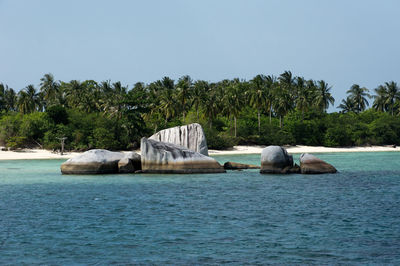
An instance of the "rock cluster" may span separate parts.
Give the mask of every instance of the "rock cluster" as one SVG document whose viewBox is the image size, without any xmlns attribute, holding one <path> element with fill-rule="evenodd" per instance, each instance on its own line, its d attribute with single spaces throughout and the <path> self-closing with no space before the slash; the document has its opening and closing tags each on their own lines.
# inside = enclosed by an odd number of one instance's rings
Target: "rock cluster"
<svg viewBox="0 0 400 266">
<path fill-rule="evenodd" d="M 162 142 L 151 139 L 141 138 L 141 152 L 142 172 L 147 173 L 178 173 L 182 174 L 203 173 L 221 173 L 225 172 L 224 168 L 214 159 L 194 151 L 178 145 L 170 143 Z"/>
<path fill-rule="evenodd" d="M 200 124 L 196 123 L 186 125 L 182 126 L 179 126 L 162 130 L 153 135 L 148 139 L 150 139 L 162 142 L 172 143 L 178 145 L 188 148 L 188 149 L 202 154 L 208 157 L 208 150 L 206 138 L 203 130 Z"/>
<path fill-rule="evenodd" d="M 293 157 L 287 153 L 286 149 L 282 147 L 278 146 L 268 146 L 262 150 L 261 159 L 261 168 L 260 173 L 267 174 L 285 174 L 292 173 L 313 174 L 336 173 L 337 171 L 333 166 L 314 156 L 310 154 L 302 154 L 300 157 L 300 166 L 293 164 Z"/>
<path fill-rule="evenodd" d="M 101 149 L 97 149 L 91 150 L 68 160 L 61 165 L 61 172 L 64 174 L 96 174 L 129 173 L 141 172 L 146 173 L 159 173 L 163 174 L 176 173 L 182 174 L 203 173 L 224 173 L 226 169 L 234 170 L 249 169 L 260 169 L 260 173 L 267 174 L 281 174 L 294 173 L 311 174 L 334 173 L 337 171 L 333 166 L 310 154 L 302 154 L 300 157 L 300 166 L 293 163 L 293 157 L 287 153 L 286 149 L 279 146 L 269 146 L 263 149 L 261 155 L 261 166 L 237 163 L 233 162 L 226 162 L 223 167 L 214 159 L 208 156 L 208 150 L 203 130 L 199 124 L 192 124 L 184 126 L 172 128 L 161 131 L 149 138 L 141 138 L 141 155 L 131 152 L 127 153 L 117 152 L 113 152 Z"/>
</svg>

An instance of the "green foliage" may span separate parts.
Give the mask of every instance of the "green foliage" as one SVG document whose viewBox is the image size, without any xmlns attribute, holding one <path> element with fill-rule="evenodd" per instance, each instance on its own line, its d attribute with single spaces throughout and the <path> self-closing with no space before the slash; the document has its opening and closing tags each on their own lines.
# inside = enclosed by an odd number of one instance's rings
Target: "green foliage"
<svg viewBox="0 0 400 266">
<path fill-rule="evenodd" d="M 114 150 L 119 148 L 120 145 L 116 139 L 114 133 L 112 132 L 108 129 L 101 127 L 99 128 L 95 128 L 93 132 L 93 137 L 92 142 L 93 146 L 97 148 Z"/>
<path fill-rule="evenodd" d="M 64 124 L 64 125 L 68 123 L 68 115 L 66 109 L 62 106 L 58 105 L 54 105 L 49 107 L 46 109 L 46 112 L 49 118 L 53 123 L 58 124 Z"/>
<path fill-rule="evenodd" d="M 22 148 L 26 145 L 26 141 L 27 141 L 26 137 L 19 136 L 15 136 L 7 139 L 6 142 L 7 147 L 12 148 L 10 149 Z"/>
<path fill-rule="evenodd" d="M 15 113 L 11 113 L 8 115 L 4 115 L 0 120 L 0 144 L 5 145 L 7 141 L 11 138 L 16 137 L 18 134 L 21 122 L 21 119 L 22 115 L 20 114 Z"/>
<path fill-rule="evenodd" d="M 23 116 L 20 127 L 19 132 L 19 136 L 23 137 L 31 143 L 38 143 L 42 142 L 42 138 L 44 137 L 44 133 L 50 129 L 50 125 L 48 117 L 46 113 L 36 112 L 28 114 L 27 114 Z"/>
<path fill-rule="evenodd" d="M 236 145 L 237 145 L 236 138 L 233 137 L 228 134 L 224 133 L 218 133 L 215 129 L 209 130 L 211 129 L 204 128 L 205 133 L 207 141 L 208 148 L 211 149 L 216 149 L 218 150 L 231 148 Z"/>
<path fill-rule="evenodd" d="M 385 115 L 372 122 L 369 126 L 370 131 L 371 129 L 372 140 L 373 144 L 400 144 L 400 120 L 396 117 L 392 117 L 388 115 Z"/>
<path fill-rule="evenodd" d="M 132 89 L 120 82 L 85 80 L 57 81 L 53 75 L 45 73 L 37 90 L 32 84 L 17 92 L 0 82 L 0 145 L 10 145 L 14 147 L 30 146 L 40 144 L 47 148 L 60 149 L 59 137 L 67 137 L 65 149 L 84 150 L 92 148 L 125 149 L 135 147 L 141 138 L 165 128 L 196 122 L 201 124 L 206 132 L 210 148 L 225 149 L 238 144 L 279 145 L 290 145 L 295 144 L 336 146 L 398 144 L 400 140 L 400 89 L 395 81 L 387 82 L 375 89 L 373 109 L 365 110 L 369 104 L 370 95 L 368 89 L 355 84 L 349 89 L 347 99 L 342 101 L 339 107 L 343 112 L 327 114 L 326 109 L 336 101 L 331 94 L 332 87 L 322 80 L 314 80 L 292 75 L 291 71 L 286 71 L 277 77 L 261 74 L 248 81 L 235 78 L 231 80 L 227 79 L 214 83 L 202 80 L 193 81 L 190 76 L 184 76 L 176 81 L 166 77 L 148 84 L 137 82 Z"/>
<path fill-rule="evenodd" d="M 324 146 L 332 147 L 343 146 L 350 146 L 352 143 L 350 130 L 346 127 L 342 125 L 338 124 L 334 124 L 332 127 L 328 128 L 325 134 L 324 140 L 323 145 L 324 143 Z"/>
<path fill-rule="evenodd" d="M 46 132 L 45 133 L 43 138 L 44 148 L 49 149 L 60 149 L 61 147 L 60 140 L 57 138 L 63 137 L 67 137 L 65 149 L 70 149 L 72 148 L 70 142 L 71 144 L 72 135 L 72 131 L 68 126 L 61 124 L 57 124 L 48 131 Z"/>
</svg>

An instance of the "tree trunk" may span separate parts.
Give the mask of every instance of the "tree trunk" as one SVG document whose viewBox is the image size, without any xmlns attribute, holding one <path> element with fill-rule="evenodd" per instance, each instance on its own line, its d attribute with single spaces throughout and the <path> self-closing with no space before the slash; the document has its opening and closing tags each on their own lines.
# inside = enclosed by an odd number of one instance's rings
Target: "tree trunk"
<svg viewBox="0 0 400 266">
<path fill-rule="evenodd" d="M 269 122 L 271 125 L 272 119 L 272 107 L 270 107 L 269 114 Z"/>
<path fill-rule="evenodd" d="M 261 122 L 260 121 L 260 112 L 258 109 L 258 135 L 260 135 Z"/>
<path fill-rule="evenodd" d="M 234 117 L 234 133 L 235 139 L 237 136 L 237 120 L 235 115 Z"/>
<path fill-rule="evenodd" d="M 280 128 L 282 128 L 282 116 L 280 114 Z"/>
<path fill-rule="evenodd" d="M 197 120 L 198 123 L 199 121 L 199 112 L 198 108 L 196 108 Z"/>
</svg>

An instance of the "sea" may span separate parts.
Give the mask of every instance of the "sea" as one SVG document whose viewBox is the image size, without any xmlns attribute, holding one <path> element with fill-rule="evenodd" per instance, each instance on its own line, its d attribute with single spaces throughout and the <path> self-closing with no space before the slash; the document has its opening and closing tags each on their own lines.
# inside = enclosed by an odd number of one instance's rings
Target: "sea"
<svg viewBox="0 0 400 266">
<path fill-rule="evenodd" d="M 338 168 L 338 174 L 312 175 L 261 175 L 258 170 L 229 171 L 224 174 L 163 175 L 149 174 L 101 175 L 60 175 L 60 165 L 65 160 L 28 160 L 0 161 L 0 265 L 167 265 L 227 265 L 310 264 L 321 265 L 344 264 L 348 265 L 400 264 L 400 153 L 396 152 L 344 153 L 314 154 Z M 232 161 L 245 163 L 260 164 L 260 155 L 214 156 L 220 162 Z"/>
</svg>

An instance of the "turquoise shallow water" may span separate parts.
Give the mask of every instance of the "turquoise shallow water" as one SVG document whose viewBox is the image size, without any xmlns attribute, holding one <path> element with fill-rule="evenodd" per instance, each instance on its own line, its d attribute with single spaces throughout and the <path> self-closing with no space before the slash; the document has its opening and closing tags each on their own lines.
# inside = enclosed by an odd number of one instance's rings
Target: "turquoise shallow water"
<svg viewBox="0 0 400 266">
<path fill-rule="evenodd" d="M 336 166 L 340 172 L 333 175 L 260 175 L 257 170 L 201 175 L 115 175 L 93 176 L 62 176 L 59 171 L 61 160 L 0 161 L 0 264 L 168 264 L 180 265 L 195 264 L 357 264 L 400 264 L 400 153 L 389 152 L 385 153 L 349 153 L 321 154 L 317 156 Z M 215 156 L 222 163 L 229 160 L 239 162 L 259 164 L 259 155 Z"/>
</svg>

